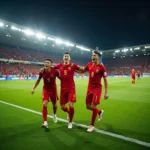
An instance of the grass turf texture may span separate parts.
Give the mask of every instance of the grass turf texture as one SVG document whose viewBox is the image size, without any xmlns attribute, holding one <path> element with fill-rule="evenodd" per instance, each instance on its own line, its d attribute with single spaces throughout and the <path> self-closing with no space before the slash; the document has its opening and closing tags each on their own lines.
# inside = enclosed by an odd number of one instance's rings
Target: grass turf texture
<svg viewBox="0 0 150 150">
<path fill-rule="evenodd" d="M 17 149 L 15 150 L 24 149 L 35 149 L 52 148 L 50 149 L 68 148 L 70 147 L 74 149 L 97 149 L 98 147 L 104 149 L 146 149 L 146 147 L 141 146 L 104 135 L 95 132 L 91 133 L 86 133 L 86 130 L 81 128 L 75 127 L 71 131 L 67 129 L 67 124 L 60 122 L 55 125 L 51 119 L 49 119 L 49 123 L 50 131 L 46 132 L 42 129 L 40 127 L 43 122 L 41 116 L 2 104 L 0 104 L 0 149 Z M 101 103 L 98 107 L 105 111 L 102 122 L 96 122 L 94 126 L 100 129 L 148 142 L 150 142 L 150 126 L 149 128 L 150 121 L 149 117 L 150 111 L 150 78 L 142 78 L 141 80 L 137 80 L 134 87 L 131 86 L 131 80 L 128 78 L 109 78 L 109 100 L 104 100 L 102 95 Z M 40 85 L 36 90 L 35 95 L 31 95 L 30 92 L 32 88 L 35 81 L 0 81 L 0 100 L 1 100 L 18 105 L 38 111 L 41 111 L 42 105 L 41 99 L 42 97 L 41 93 L 42 81 Z M 80 123 L 84 124 L 89 125 L 91 117 L 91 111 L 86 110 L 85 105 L 85 98 L 88 79 L 75 79 L 76 85 L 77 98 L 77 102 L 75 105 L 75 114 L 74 121 Z M 58 110 L 57 115 L 58 117 L 66 119 L 66 114 L 60 108 L 58 100 Z M 51 102 L 49 105 L 49 114 L 52 114 Z M 58 90 L 59 88 L 59 80 L 58 82 Z"/>
</svg>

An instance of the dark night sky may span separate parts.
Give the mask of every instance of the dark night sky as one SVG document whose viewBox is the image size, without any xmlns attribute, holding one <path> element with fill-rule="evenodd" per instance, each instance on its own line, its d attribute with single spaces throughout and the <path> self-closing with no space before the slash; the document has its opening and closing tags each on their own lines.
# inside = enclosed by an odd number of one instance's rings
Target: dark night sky
<svg viewBox="0 0 150 150">
<path fill-rule="evenodd" d="M 102 0 L 92 1 L 72 0 L 68 1 L 62 0 L 52 0 L 54 1 L 49 0 L 40 2 L 36 1 L 27 1 L 22 0 L 18 1 L 0 1 L 0 18 L 9 21 L 25 26 L 28 26 L 34 29 L 38 29 L 42 31 L 65 39 L 86 46 L 93 48 L 97 46 L 101 49 L 109 49 L 150 43 L 150 0 L 144 1 L 139 0 L 133 1 L 122 0 L 114 1 Z"/>
</svg>

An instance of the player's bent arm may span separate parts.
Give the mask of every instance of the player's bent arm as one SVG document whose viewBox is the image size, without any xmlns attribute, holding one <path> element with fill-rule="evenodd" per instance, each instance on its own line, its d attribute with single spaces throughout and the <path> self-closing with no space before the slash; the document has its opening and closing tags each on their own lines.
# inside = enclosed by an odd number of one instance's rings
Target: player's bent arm
<svg viewBox="0 0 150 150">
<path fill-rule="evenodd" d="M 104 77 L 104 86 L 105 88 L 104 99 L 107 99 L 108 97 L 108 82 L 107 77 Z"/>
<path fill-rule="evenodd" d="M 35 84 L 31 92 L 33 95 L 34 93 L 34 91 L 39 84 L 40 83 L 40 79 L 38 79 L 35 83 Z"/>
<path fill-rule="evenodd" d="M 83 67 L 80 67 L 80 68 L 75 70 L 76 73 L 84 73 L 88 71 Z"/>
</svg>

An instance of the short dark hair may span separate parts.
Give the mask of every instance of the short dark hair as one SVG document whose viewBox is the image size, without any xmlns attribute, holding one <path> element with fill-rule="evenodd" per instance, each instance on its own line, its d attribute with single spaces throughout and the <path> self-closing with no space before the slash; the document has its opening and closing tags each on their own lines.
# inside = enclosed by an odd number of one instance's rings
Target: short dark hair
<svg viewBox="0 0 150 150">
<path fill-rule="evenodd" d="M 65 52 L 64 55 L 66 54 L 70 55 L 70 53 L 69 52 Z"/>
<path fill-rule="evenodd" d="M 48 58 L 44 61 L 50 61 L 52 63 L 54 62 L 50 59 Z"/>
<path fill-rule="evenodd" d="M 95 50 L 95 51 L 92 52 L 96 54 L 100 57 L 101 57 L 101 56 L 100 52 Z"/>
</svg>

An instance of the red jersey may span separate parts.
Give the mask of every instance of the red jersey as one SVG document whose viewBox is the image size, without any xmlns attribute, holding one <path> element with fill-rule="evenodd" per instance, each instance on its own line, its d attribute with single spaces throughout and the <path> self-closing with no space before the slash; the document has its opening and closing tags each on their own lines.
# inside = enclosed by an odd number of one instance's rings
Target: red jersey
<svg viewBox="0 0 150 150">
<path fill-rule="evenodd" d="M 134 72 L 133 70 L 131 73 L 132 76 L 135 76 L 136 74 L 135 70 Z"/>
<path fill-rule="evenodd" d="M 85 66 L 85 68 L 88 72 L 89 70 L 89 78 L 88 89 L 93 90 L 98 90 L 100 89 L 102 85 L 101 84 L 101 79 L 103 76 L 103 78 L 107 77 L 106 69 L 105 68 L 103 64 L 101 63 L 97 64 L 99 65 L 94 65 L 94 63 L 90 62 Z"/>
<path fill-rule="evenodd" d="M 66 65 L 62 63 L 61 63 L 59 64 L 58 64 L 53 68 L 61 70 L 60 71 L 61 88 L 61 90 L 70 90 L 75 89 L 74 77 L 74 73 L 76 69 L 77 71 L 80 67 L 76 64 L 72 64 L 74 63 Z"/>
<path fill-rule="evenodd" d="M 59 77 L 59 72 L 55 69 L 51 68 L 50 72 L 46 71 L 45 72 L 45 68 L 44 71 L 39 73 L 39 79 L 43 78 L 43 82 L 44 82 L 43 88 L 50 91 L 55 91 L 56 89 L 56 77 Z"/>
</svg>

